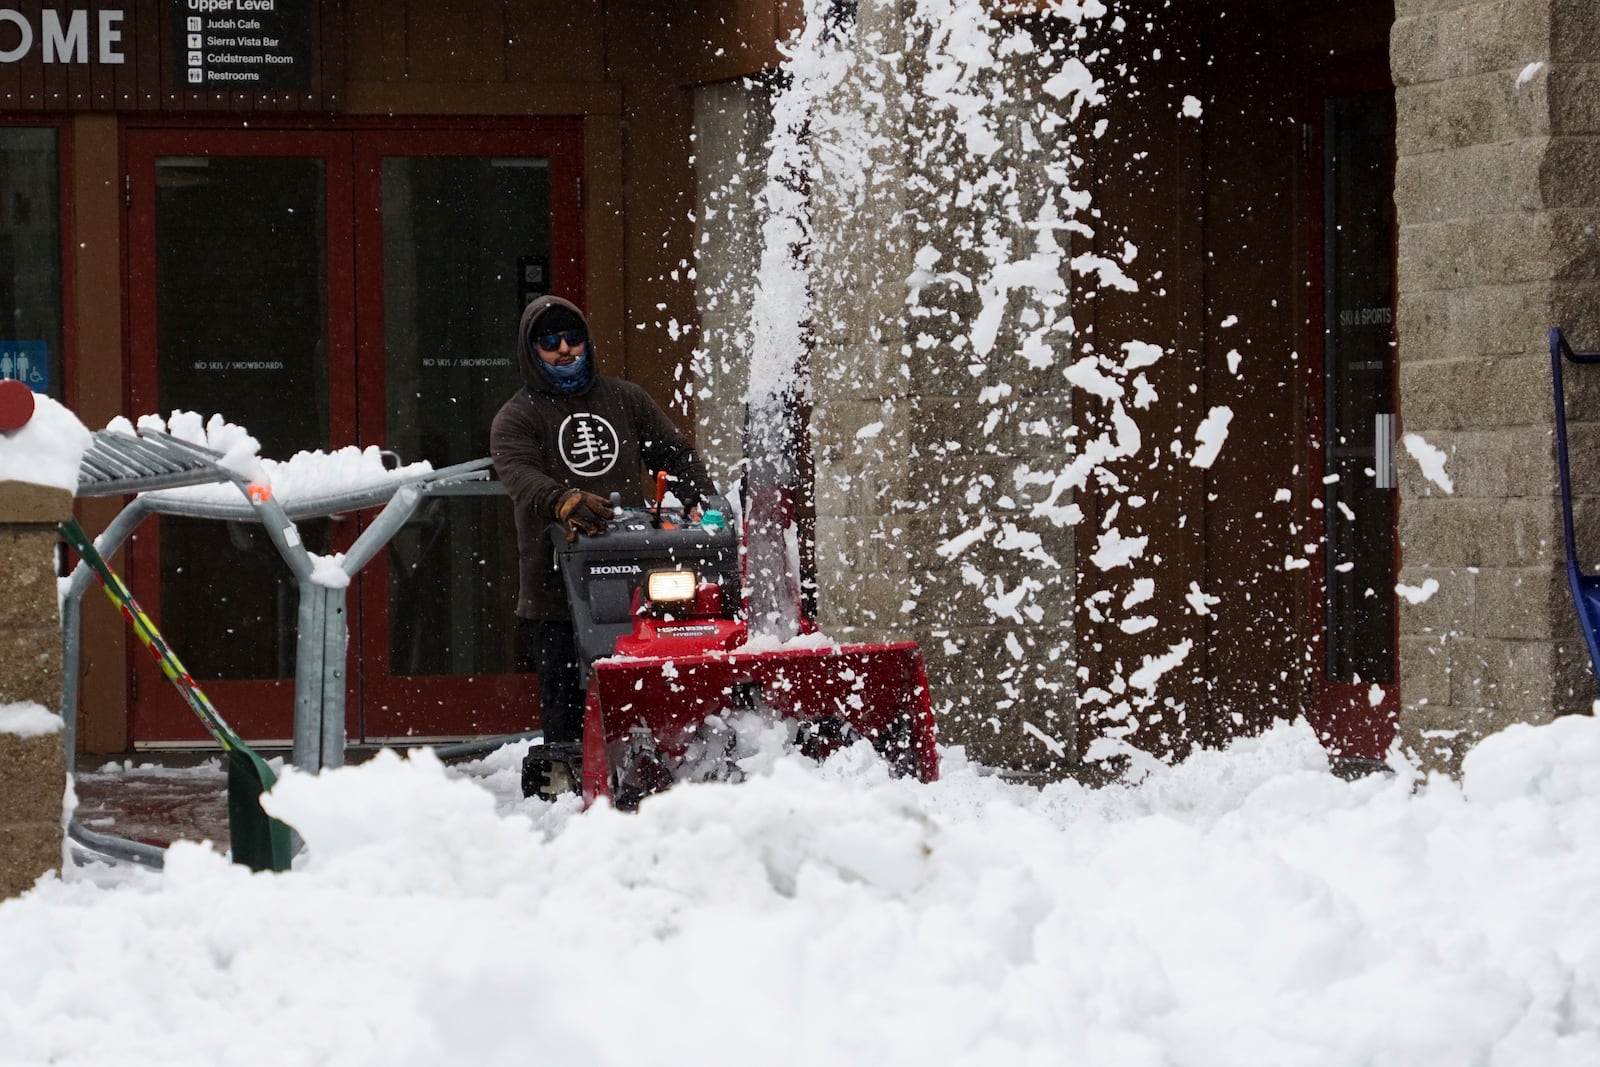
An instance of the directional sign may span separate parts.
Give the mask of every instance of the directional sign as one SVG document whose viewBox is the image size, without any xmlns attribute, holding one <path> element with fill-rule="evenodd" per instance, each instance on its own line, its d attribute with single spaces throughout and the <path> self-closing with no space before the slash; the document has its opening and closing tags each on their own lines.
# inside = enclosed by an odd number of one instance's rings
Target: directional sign
<svg viewBox="0 0 1600 1067">
<path fill-rule="evenodd" d="M 260 92 L 310 89 L 311 47 L 309 0 L 172 0 L 172 24 L 175 37 L 178 82 L 192 91 Z"/>
</svg>

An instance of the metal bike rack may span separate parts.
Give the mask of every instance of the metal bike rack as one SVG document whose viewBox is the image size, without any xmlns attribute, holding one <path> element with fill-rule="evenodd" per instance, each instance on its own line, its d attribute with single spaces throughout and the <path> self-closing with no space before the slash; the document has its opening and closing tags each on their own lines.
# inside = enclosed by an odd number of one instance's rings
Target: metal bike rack
<svg viewBox="0 0 1600 1067">
<path fill-rule="evenodd" d="M 222 466 L 223 454 L 160 432 L 142 430 L 137 433 L 98 430 L 80 468 L 79 498 L 137 494 L 94 542 L 102 557 L 111 558 L 146 518 L 154 514 L 260 524 L 296 579 L 298 590 L 298 634 L 295 655 L 295 711 L 291 763 L 309 773 L 343 765 L 345 750 L 345 662 L 348 639 L 346 584 L 335 588 L 315 580 L 315 562 L 299 536 L 296 521 L 379 507 L 383 508 L 337 564 L 347 579 L 355 576 L 411 518 L 423 500 L 433 496 L 501 495 L 505 488 L 489 478 L 487 458 L 347 490 L 280 501 L 272 494 L 250 493 L 248 480 Z M 61 705 L 68 771 L 74 767 L 79 687 L 82 599 L 95 578 L 81 560 L 66 583 L 61 606 L 66 671 Z M 69 826 L 71 837 L 99 853 L 159 867 L 161 849 L 87 830 L 74 819 Z M 238 487 L 238 497 L 222 494 L 215 499 L 163 491 L 224 482 Z"/>
</svg>

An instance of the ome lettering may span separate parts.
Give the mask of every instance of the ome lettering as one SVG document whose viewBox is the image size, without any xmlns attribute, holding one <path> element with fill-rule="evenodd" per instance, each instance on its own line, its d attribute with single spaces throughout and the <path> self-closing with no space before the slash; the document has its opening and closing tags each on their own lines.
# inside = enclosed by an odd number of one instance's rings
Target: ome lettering
<svg viewBox="0 0 1600 1067">
<path fill-rule="evenodd" d="M 11 8 L 0 8 L 0 64 L 21 62 L 38 48 L 42 62 L 46 64 L 90 62 L 91 51 L 98 63 L 116 65 L 126 62 L 122 47 L 124 15 L 122 10 L 108 9 L 92 13 L 85 8 L 65 12 L 55 9 L 45 9 L 39 12 L 37 26 L 24 12 Z"/>
</svg>

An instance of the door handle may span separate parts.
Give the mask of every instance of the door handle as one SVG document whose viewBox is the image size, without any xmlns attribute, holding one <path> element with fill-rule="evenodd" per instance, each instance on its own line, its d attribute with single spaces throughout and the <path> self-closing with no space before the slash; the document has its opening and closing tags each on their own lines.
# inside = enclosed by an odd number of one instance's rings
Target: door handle
<svg viewBox="0 0 1600 1067">
<path fill-rule="evenodd" d="M 1374 455 L 1375 487 L 1379 489 L 1392 490 L 1397 489 L 1397 481 L 1394 454 L 1396 423 L 1395 413 L 1376 413 L 1375 418 L 1374 441 Z"/>
</svg>

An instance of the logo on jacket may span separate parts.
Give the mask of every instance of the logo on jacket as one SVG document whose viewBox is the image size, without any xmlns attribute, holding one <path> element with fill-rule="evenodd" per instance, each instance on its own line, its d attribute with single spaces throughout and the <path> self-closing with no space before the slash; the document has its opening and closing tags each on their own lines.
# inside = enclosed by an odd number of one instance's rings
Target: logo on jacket
<svg viewBox="0 0 1600 1067">
<path fill-rule="evenodd" d="M 600 415 L 589 412 L 579 412 L 568 416 L 562 423 L 558 432 L 558 446 L 562 459 L 573 473 L 589 477 L 601 476 L 613 467 L 619 455 L 619 438 L 612 424 Z"/>
</svg>

